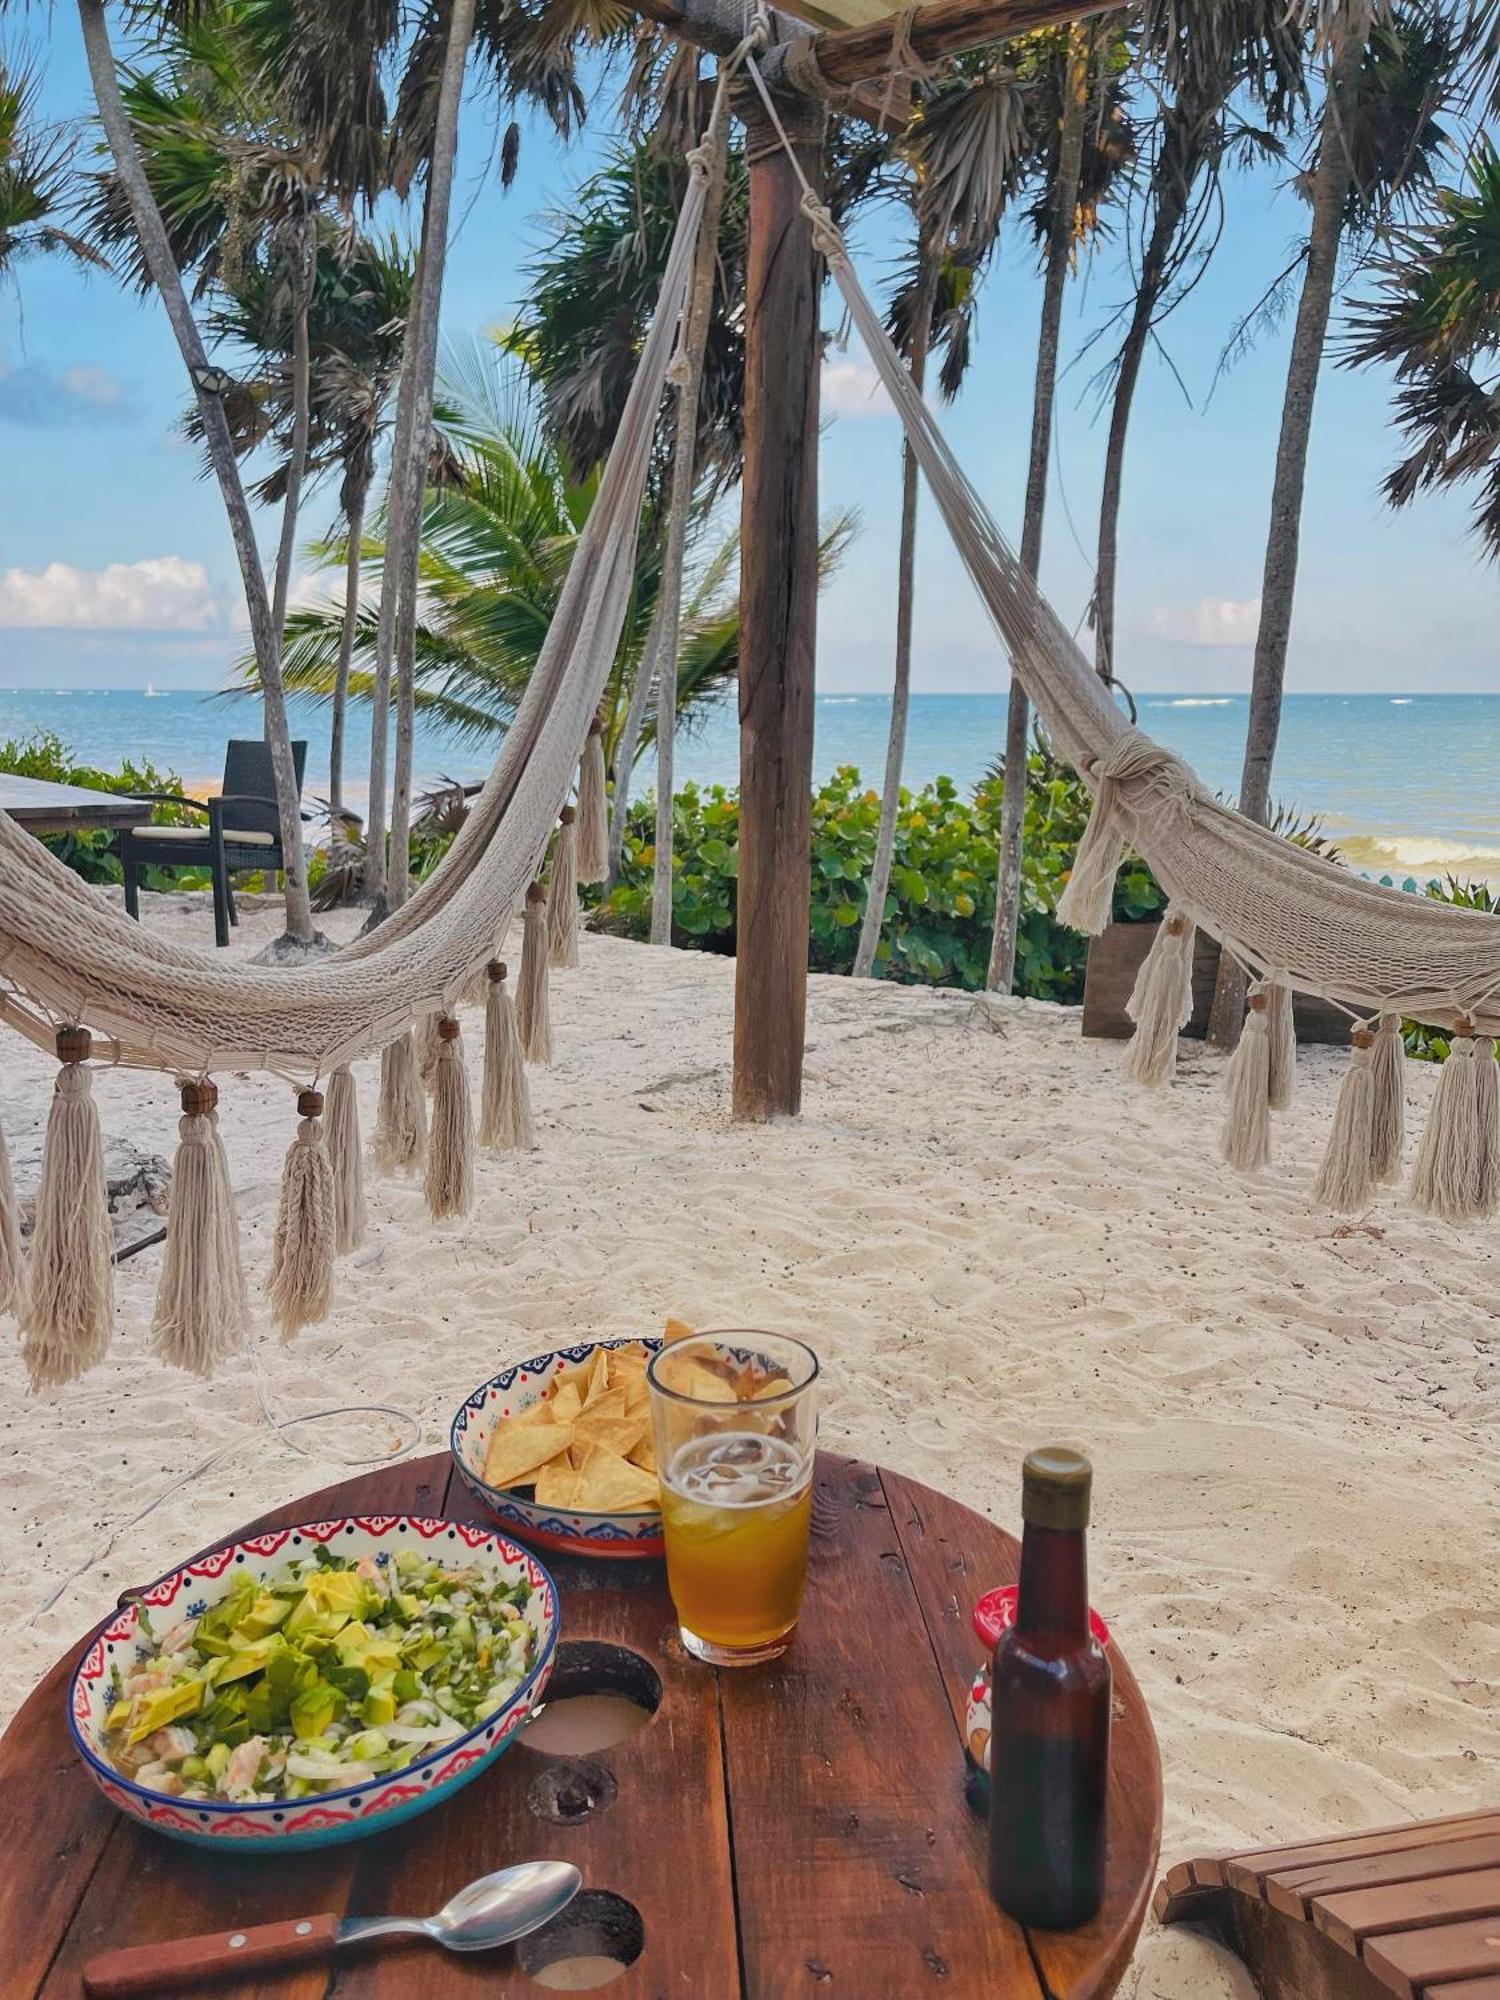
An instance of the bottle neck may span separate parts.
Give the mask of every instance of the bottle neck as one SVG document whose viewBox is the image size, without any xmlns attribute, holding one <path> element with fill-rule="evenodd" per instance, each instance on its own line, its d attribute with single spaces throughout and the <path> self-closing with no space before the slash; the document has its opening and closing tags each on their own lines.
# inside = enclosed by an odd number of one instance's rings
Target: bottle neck
<svg viewBox="0 0 1500 2000">
<path fill-rule="evenodd" d="M 1042 1638 L 1069 1644 L 1086 1640 L 1089 1633 L 1086 1533 L 1080 1529 L 1050 1529 L 1030 1522 L 1024 1527 L 1017 1618 L 1017 1632 L 1030 1639 Z"/>
</svg>

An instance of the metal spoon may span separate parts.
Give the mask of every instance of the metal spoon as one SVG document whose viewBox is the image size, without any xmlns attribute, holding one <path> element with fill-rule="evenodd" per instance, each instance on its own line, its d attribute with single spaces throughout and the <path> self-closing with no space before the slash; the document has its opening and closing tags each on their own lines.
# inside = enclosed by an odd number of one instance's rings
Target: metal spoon
<svg viewBox="0 0 1500 2000">
<path fill-rule="evenodd" d="M 169 1985 L 325 1957 L 346 1944 L 387 1935 L 422 1935 L 456 1953 L 494 1949 L 536 1930 L 560 1913 L 577 1893 L 583 1880 L 576 1866 L 559 1862 L 528 1862 L 481 1877 L 456 1894 L 436 1915 L 424 1918 L 393 1917 L 341 1919 L 331 1914 L 113 1951 L 93 1959 L 84 1970 L 84 1988 L 99 2000 L 157 1992 Z"/>
</svg>

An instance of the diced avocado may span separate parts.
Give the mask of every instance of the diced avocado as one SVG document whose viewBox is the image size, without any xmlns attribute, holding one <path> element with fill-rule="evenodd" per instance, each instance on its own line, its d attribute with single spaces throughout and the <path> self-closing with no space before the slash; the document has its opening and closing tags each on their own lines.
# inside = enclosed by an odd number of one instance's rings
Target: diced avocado
<svg viewBox="0 0 1500 2000">
<path fill-rule="evenodd" d="M 113 1703 L 106 1715 L 106 1731 L 120 1727 L 128 1716 L 132 1705 L 130 1699 L 119 1699 Z"/>
<path fill-rule="evenodd" d="M 206 1779 L 210 1775 L 207 1760 L 195 1754 L 190 1754 L 182 1759 L 178 1768 L 180 1776 L 186 1780 L 199 1781 Z"/>
<path fill-rule="evenodd" d="M 297 1738 L 305 1740 L 321 1736 L 335 1721 L 342 1703 L 338 1691 L 326 1682 L 320 1681 L 291 1700 L 289 1711 L 290 1724 Z"/>
<path fill-rule="evenodd" d="M 417 1699 L 421 1693 L 421 1684 L 417 1673 L 407 1668 L 402 1668 L 396 1672 L 392 1685 L 392 1691 L 399 1706 L 407 1702 Z"/>
<path fill-rule="evenodd" d="M 421 1673 L 438 1664 L 445 1658 L 446 1650 L 444 1642 L 434 1638 L 424 1642 L 408 1655 L 411 1665 Z"/>
<path fill-rule="evenodd" d="M 165 1726 L 197 1712 L 204 1692 L 202 1686 L 195 1678 L 156 1690 L 146 1697 L 139 1710 L 139 1719 L 127 1738 L 130 1745 L 135 1745 Z"/>
<path fill-rule="evenodd" d="M 394 1600 L 399 1606 L 408 1621 L 416 1619 L 424 1609 L 422 1599 L 411 1592 L 400 1592 Z"/>
<path fill-rule="evenodd" d="M 219 1779 L 227 1769 L 232 1752 L 229 1745 L 222 1740 L 213 1744 L 207 1753 L 204 1761 L 208 1774 L 215 1780 Z"/>
<path fill-rule="evenodd" d="M 367 1725 L 377 1727 L 394 1721 L 398 1703 L 392 1688 L 373 1688 L 365 1696 L 360 1709 L 362 1718 Z"/>
<path fill-rule="evenodd" d="M 473 1619 L 467 1612 L 463 1612 L 454 1621 L 450 1631 L 450 1637 L 455 1644 L 468 1654 L 475 1652 L 477 1643 Z"/>
<path fill-rule="evenodd" d="M 350 1760 L 366 1763 L 372 1762 L 389 1754 L 391 1746 L 386 1736 L 377 1729 L 372 1728 L 359 1733 L 348 1740 L 345 1747 Z"/>
<path fill-rule="evenodd" d="M 253 1640 L 262 1638 L 278 1628 L 288 1617 L 293 1607 L 289 1600 L 277 1598 L 263 1591 L 256 1598 L 249 1612 L 238 1621 L 234 1631 L 240 1636 Z"/>
<path fill-rule="evenodd" d="M 235 1646 L 224 1659 L 216 1675 L 214 1685 L 219 1688 L 259 1673 L 266 1669 L 274 1658 L 287 1650 L 285 1641 L 279 1632 L 272 1632 L 262 1639 L 242 1646 Z"/>
</svg>

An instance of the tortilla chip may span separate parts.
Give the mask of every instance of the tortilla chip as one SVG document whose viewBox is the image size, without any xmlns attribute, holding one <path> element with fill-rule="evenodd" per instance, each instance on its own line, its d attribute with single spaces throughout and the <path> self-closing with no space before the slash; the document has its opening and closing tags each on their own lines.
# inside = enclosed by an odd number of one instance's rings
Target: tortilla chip
<svg viewBox="0 0 1500 2000">
<path fill-rule="evenodd" d="M 536 1476 L 534 1499 L 538 1506 L 568 1509 L 574 1506 L 578 1480 L 578 1475 L 566 1452 L 539 1468 Z"/>
<path fill-rule="evenodd" d="M 783 1395 L 791 1391 L 792 1383 L 785 1375 L 776 1374 L 749 1391 L 749 1400 L 760 1400 Z"/>
<path fill-rule="evenodd" d="M 624 1387 L 594 1391 L 585 1402 L 578 1419 L 580 1436 L 591 1436 L 595 1434 L 595 1425 L 622 1420 L 627 1416 L 627 1399 Z"/>
<path fill-rule="evenodd" d="M 586 1408 L 595 1401 L 597 1397 L 606 1393 L 609 1385 L 609 1360 L 608 1351 L 597 1347 L 588 1363 L 583 1364 L 582 1381 L 583 1403 Z"/>
<path fill-rule="evenodd" d="M 609 1351 L 609 1380 L 612 1387 L 643 1379 L 649 1358 L 644 1349 L 637 1344 L 627 1348 Z"/>
<path fill-rule="evenodd" d="M 573 1505 L 587 1512 L 624 1512 L 645 1510 L 658 1504 L 659 1492 L 657 1480 L 607 1447 L 588 1443 L 577 1450 L 579 1464 Z"/>
<path fill-rule="evenodd" d="M 563 1377 L 550 1402 L 545 1407 L 551 1410 L 555 1422 L 563 1423 L 576 1419 L 582 1407 L 582 1396 L 577 1381 L 570 1377 Z"/>
<path fill-rule="evenodd" d="M 633 1448 L 626 1454 L 627 1460 L 655 1477 L 659 1471 L 653 1434 L 648 1429 Z"/>
<path fill-rule="evenodd" d="M 648 1419 L 642 1414 L 608 1419 L 596 1425 L 587 1419 L 577 1435 L 588 1443 L 599 1443 L 623 1457 L 628 1457 L 649 1429 Z"/>
<path fill-rule="evenodd" d="M 685 1323 L 669 1315 L 665 1322 L 662 1339 L 664 1345 L 669 1345 L 677 1341 L 694 1336 L 694 1329 Z"/>
<path fill-rule="evenodd" d="M 561 1455 L 573 1441 L 574 1427 L 571 1423 L 501 1421 L 491 1438 L 486 1453 L 483 1476 L 487 1484 L 502 1490 L 521 1483 L 539 1467 Z"/>
</svg>

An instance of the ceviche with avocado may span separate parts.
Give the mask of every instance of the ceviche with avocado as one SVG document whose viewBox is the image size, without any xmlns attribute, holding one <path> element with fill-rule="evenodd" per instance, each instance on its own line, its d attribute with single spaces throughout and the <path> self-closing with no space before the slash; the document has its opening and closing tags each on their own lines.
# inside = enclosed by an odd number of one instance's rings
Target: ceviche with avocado
<svg viewBox="0 0 1500 2000">
<path fill-rule="evenodd" d="M 502 1705 L 536 1664 L 537 1636 L 523 1613 L 531 1591 L 527 1580 L 503 1581 L 477 1566 L 447 1566 L 409 1550 L 345 1562 L 321 1547 L 271 1579 L 242 1576 L 220 1602 L 156 1636 L 142 1606 L 137 1621 L 150 1652 L 126 1672 L 113 1669 L 103 1747 L 117 1770 L 140 1785 L 177 1797 L 255 1803 L 291 1800 L 371 1783 L 460 1737 Z"/>
</svg>

